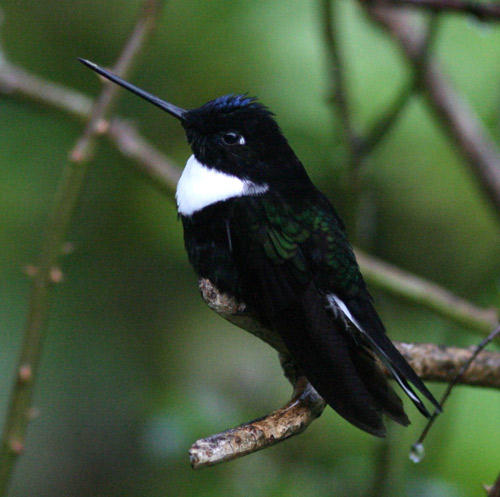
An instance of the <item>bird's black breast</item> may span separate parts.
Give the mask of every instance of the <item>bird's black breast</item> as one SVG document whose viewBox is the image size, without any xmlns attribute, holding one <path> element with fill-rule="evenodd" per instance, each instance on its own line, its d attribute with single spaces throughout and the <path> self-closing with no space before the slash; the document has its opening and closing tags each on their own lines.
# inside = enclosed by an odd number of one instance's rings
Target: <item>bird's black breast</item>
<svg viewBox="0 0 500 497">
<path fill-rule="evenodd" d="M 233 214 L 233 207 L 231 202 L 219 202 L 201 210 L 188 217 L 181 215 L 184 231 L 184 241 L 189 260 L 197 273 L 200 277 L 209 279 L 220 291 L 228 293 L 236 297 L 241 297 L 240 282 L 233 258 L 233 243 L 231 237 L 231 226 L 230 221 Z"/>
</svg>

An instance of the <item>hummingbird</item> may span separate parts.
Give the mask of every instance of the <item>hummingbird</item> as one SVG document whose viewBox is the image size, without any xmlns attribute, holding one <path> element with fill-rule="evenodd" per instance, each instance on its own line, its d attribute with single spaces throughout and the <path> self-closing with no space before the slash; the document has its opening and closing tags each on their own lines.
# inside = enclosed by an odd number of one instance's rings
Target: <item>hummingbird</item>
<svg viewBox="0 0 500 497">
<path fill-rule="evenodd" d="M 410 423 L 400 398 L 388 382 L 376 358 L 384 364 L 393 378 L 422 414 L 429 418 L 429 412 L 419 394 L 432 403 L 439 413 L 440 405 L 388 337 L 360 271 L 343 222 L 328 199 L 316 188 L 279 127 L 272 112 L 255 98 L 236 94 L 219 97 L 191 110 L 186 110 L 161 99 L 135 86 L 88 60 L 78 59 L 99 74 L 159 107 L 180 121 L 192 151 L 177 185 L 176 194 L 178 213 L 183 224 L 185 246 L 189 260 L 199 277 L 209 279 L 219 290 L 246 304 L 261 324 L 279 336 L 296 366 L 328 404 L 341 416 L 360 429 L 379 437 L 386 435 L 383 414 L 404 426 Z"/>
</svg>

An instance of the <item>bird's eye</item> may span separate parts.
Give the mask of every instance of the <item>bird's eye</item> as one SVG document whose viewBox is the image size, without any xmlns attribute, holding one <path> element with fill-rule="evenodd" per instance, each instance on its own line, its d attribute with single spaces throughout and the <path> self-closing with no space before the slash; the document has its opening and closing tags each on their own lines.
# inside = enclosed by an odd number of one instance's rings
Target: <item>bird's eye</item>
<svg viewBox="0 0 500 497">
<path fill-rule="evenodd" d="M 230 131 L 232 132 L 227 132 L 222 135 L 222 140 L 224 144 L 229 145 L 245 145 L 245 138 L 240 134 L 236 132 Z"/>
</svg>

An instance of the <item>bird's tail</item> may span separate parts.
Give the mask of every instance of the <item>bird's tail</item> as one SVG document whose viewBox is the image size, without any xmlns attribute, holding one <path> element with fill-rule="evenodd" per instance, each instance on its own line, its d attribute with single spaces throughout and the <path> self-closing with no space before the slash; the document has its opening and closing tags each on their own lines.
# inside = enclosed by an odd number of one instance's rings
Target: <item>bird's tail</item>
<svg viewBox="0 0 500 497">
<path fill-rule="evenodd" d="M 404 411 L 402 403 L 387 381 L 370 350 L 358 344 L 346 329 L 345 322 L 334 318 L 312 284 L 304 293 L 300 300 L 274 318 L 272 325 L 279 333 L 292 356 L 305 375 L 318 392 L 333 409 L 354 425 L 376 436 L 385 436 L 385 428 L 382 417 L 383 412 L 402 425 L 408 425 L 409 421 Z"/>
</svg>

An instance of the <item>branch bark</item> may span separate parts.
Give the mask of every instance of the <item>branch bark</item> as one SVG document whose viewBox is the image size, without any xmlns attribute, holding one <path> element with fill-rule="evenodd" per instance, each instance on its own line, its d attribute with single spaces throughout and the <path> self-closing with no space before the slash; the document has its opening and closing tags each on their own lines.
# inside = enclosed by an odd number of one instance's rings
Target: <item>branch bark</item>
<svg viewBox="0 0 500 497">
<path fill-rule="evenodd" d="M 316 418 L 320 416 L 326 405 L 324 401 L 303 376 L 296 378 L 285 370 L 285 374 L 291 381 L 294 388 L 292 399 L 283 407 L 266 416 L 253 421 L 197 441 L 193 444 L 189 452 L 192 467 L 196 469 L 235 459 L 268 447 L 295 435 L 302 433 Z M 395 342 L 396 346 L 420 377 L 425 380 L 447 382 L 451 381 L 473 354 L 475 347 L 464 349 L 433 344 L 423 344 Z M 271 331 L 264 328 L 252 318 L 245 304 L 237 301 L 225 294 L 219 292 L 209 280 L 201 279 L 199 284 L 202 297 L 212 310 L 231 322 L 245 329 L 271 345 L 277 350 L 282 358 L 288 356 L 284 345 Z M 460 379 L 461 384 L 500 388 L 500 353 L 482 351 Z"/>
</svg>

